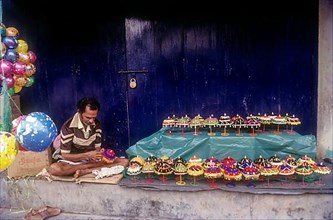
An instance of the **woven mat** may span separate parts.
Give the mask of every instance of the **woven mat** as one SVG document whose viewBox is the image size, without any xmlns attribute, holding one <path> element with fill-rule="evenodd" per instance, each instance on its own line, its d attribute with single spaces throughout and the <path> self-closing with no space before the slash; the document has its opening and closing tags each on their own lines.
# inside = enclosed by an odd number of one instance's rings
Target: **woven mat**
<svg viewBox="0 0 333 220">
<path fill-rule="evenodd" d="M 56 181 L 74 182 L 79 184 L 82 183 L 96 183 L 111 184 L 115 185 L 119 183 L 123 177 L 123 174 L 117 174 L 109 177 L 105 177 L 100 179 L 96 179 L 94 174 L 87 174 L 82 176 L 78 178 L 75 178 L 71 176 L 64 176 L 60 177 L 58 176 L 54 176 L 48 173 L 46 169 L 44 168 L 40 173 L 35 176 L 38 178 L 43 178 L 48 180 L 49 182 Z"/>
</svg>

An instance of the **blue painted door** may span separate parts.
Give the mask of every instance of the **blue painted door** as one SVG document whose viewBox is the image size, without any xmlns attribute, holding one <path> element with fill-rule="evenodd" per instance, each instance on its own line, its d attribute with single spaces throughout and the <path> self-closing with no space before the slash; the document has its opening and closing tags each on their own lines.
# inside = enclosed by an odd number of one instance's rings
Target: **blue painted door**
<svg viewBox="0 0 333 220">
<path fill-rule="evenodd" d="M 239 114 L 243 116 L 260 113 L 294 114 L 302 120 L 302 125 L 295 129 L 302 134 L 316 134 L 317 70 L 318 2 L 303 2 L 300 10 L 300 2 L 276 4 L 276 11 L 262 10 L 259 1 L 240 6 L 236 3 L 212 10 L 213 4 L 198 5 L 196 11 L 191 11 L 186 3 L 182 7 L 174 5 L 164 8 L 156 6 L 151 10 L 148 3 L 125 4 L 118 8 L 110 9 L 97 4 L 66 5 L 44 1 L 9 1 L 3 1 L 3 22 L 8 26 L 16 27 L 20 32 L 20 38 L 26 41 L 37 56 L 35 83 L 32 87 L 20 91 L 22 112 L 27 114 L 33 111 L 40 111 L 49 114 L 59 128 L 65 120 L 74 113 L 77 100 L 83 96 L 96 96 L 102 104 L 102 110 L 99 117 L 103 124 L 103 138 L 105 145 L 116 149 L 118 154 L 123 154 L 127 148 L 161 128 L 163 119 L 174 114 L 180 116 L 187 114 L 192 117 L 200 113 L 204 118 L 212 114 L 218 117 L 224 113 L 231 115 Z M 138 86 L 134 89 L 129 89 L 130 78 L 135 78 Z M 148 73 L 123 74 L 119 71 L 140 71 Z M 99 16 L 92 16 L 90 10 L 99 11 Z M 203 15 L 201 9 L 213 12 Z"/>
<path fill-rule="evenodd" d="M 247 19 L 235 18 L 224 20 L 179 21 L 175 23 L 170 20 L 163 20 L 153 21 L 141 19 L 126 19 L 126 57 L 128 70 L 148 70 L 146 74 L 138 73 L 129 74 L 127 80 L 135 78 L 138 86 L 134 89 L 128 88 L 129 139 L 131 145 L 161 128 L 163 119 L 174 114 L 179 117 L 187 114 L 192 117 L 198 114 L 208 118 L 211 114 L 219 117 L 225 113 L 231 116 L 238 114 L 244 117 L 257 114 L 294 115 L 302 119 L 302 125 L 296 128 L 302 134 L 314 134 L 316 130 L 316 61 L 316 33 L 317 28 L 315 22 L 301 17 L 296 19 L 293 15 L 285 14 L 283 19 L 277 19 L 275 14 L 264 19 L 259 16 L 255 16 Z"/>
</svg>

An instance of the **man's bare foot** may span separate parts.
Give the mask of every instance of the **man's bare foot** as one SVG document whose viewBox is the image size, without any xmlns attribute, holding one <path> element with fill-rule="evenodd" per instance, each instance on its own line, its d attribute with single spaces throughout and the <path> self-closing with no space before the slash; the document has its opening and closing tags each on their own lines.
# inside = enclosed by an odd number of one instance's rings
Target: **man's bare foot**
<svg viewBox="0 0 333 220">
<path fill-rule="evenodd" d="M 76 179 L 86 174 L 91 173 L 90 169 L 84 169 L 80 170 L 77 170 L 74 175 L 75 180 Z"/>
<path fill-rule="evenodd" d="M 81 170 L 77 170 L 74 175 L 75 180 L 76 179 L 80 177 L 81 175 L 82 177 Z"/>
</svg>

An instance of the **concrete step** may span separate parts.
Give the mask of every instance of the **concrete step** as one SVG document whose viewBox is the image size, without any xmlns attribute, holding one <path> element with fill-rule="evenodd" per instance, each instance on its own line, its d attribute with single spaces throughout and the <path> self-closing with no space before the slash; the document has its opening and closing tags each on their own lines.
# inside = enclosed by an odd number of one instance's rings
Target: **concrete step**
<svg viewBox="0 0 333 220">
<path fill-rule="evenodd" d="M 90 214 L 74 213 L 63 212 L 56 216 L 50 217 L 50 219 L 55 220 L 62 220 L 66 219 L 75 220 L 128 220 L 132 219 L 134 218 L 122 217 L 106 216 Z M 11 220 L 24 219 L 24 217 L 29 210 L 21 211 L 16 211 L 6 208 L 0 208 L 0 220 Z"/>
<path fill-rule="evenodd" d="M 333 197 L 331 193 L 315 193 L 293 194 L 293 190 L 287 194 L 277 194 L 238 192 L 233 192 L 222 190 L 185 191 L 144 189 L 139 187 L 124 187 L 119 185 L 84 183 L 79 184 L 72 182 L 55 181 L 51 182 L 42 179 L 26 178 L 11 180 L 0 174 L 0 200 L 1 214 L 0 220 L 15 219 L 21 219 L 31 208 L 38 209 L 46 206 L 59 207 L 62 211 L 61 215 L 51 218 L 55 219 L 122 219 L 146 219 L 150 220 L 177 219 L 289 219 L 332 219 L 333 213 Z M 19 210 L 23 212 L 14 212 Z"/>
</svg>

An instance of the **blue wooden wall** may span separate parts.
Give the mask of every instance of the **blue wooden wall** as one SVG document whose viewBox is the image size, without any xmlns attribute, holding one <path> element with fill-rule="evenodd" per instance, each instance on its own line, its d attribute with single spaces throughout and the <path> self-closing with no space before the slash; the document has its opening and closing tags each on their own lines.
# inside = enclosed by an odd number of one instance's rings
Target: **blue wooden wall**
<svg viewBox="0 0 333 220">
<path fill-rule="evenodd" d="M 212 114 L 218 117 L 224 113 L 231 115 L 239 114 L 245 117 L 249 114 L 265 113 L 286 114 L 294 114 L 304 122 L 295 129 L 303 134 L 315 134 L 316 130 L 317 82 L 318 6 L 316 1 L 301 2 L 275 1 L 273 9 L 257 1 L 243 5 L 237 3 L 227 4 L 219 10 L 216 5 L 210 3 L 198 5 L 191 12 L 186 5 L 169 4 L 164 7 L 158 6 L 148 1 L 123 3 L 118 8 L 112 7 L 107 8 L 100 4 L 87 4 L 79 3 L 75 6 L 66 5 L 66 1 L 55 2 L 3 0 L 3 22 L 7 27 L 14 26 L 20 31 L 20 38 L 25 40 L 37 56 L 35 83 L 32 87 L 23 89 L 20 93 L 23 115 L 35 111 L 42 111 L 49 115 L 59 128 L 63 122 L 75 112 L 76 101 L 83 96 L 94 96 L 100 100 L 102 108 L 99 118 L 103 122 L 105 146 L 114 148 L 118 154 L 124 155 L 127 148 L 143 138 L 160 129 L 163 119 L 173 114 L 180 116 L 201 114 L 204 118 Z M 128 70 L 144 70 L 148 73 L 123 74 L 118 72 Z M 132 90 L 127 86 L 131 78 L 136 78 L 137 88 Z M 267 8 L 263 11 L 259 6 Z"/>
</svg>

